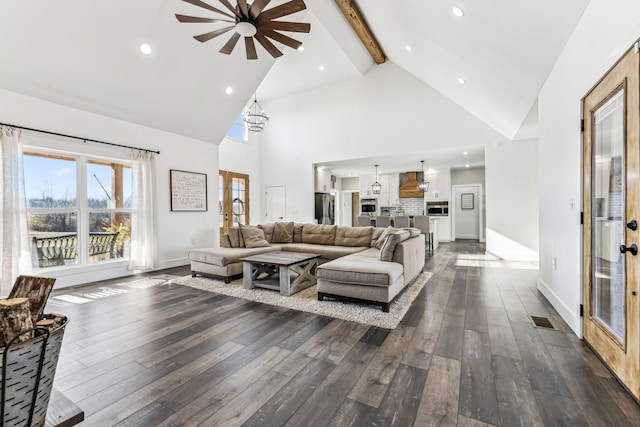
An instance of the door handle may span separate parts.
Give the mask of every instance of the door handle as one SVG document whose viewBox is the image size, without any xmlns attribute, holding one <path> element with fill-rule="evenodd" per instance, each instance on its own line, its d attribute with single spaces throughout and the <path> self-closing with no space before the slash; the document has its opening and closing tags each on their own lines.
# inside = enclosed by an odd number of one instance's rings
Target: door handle
<svg viewBox="0 0 640 427">
<path fill-rule="evenodd" d="M 632 230 L 636 230 L 637 228 L 637 222 L 636 220 L 632 220 L 626 224 L 626 227 Z"/>
<path fill-rule="evenodd" d="M 631 254 L 635 256 L 638 252 L 638 248 L 636 244 L 635 243 L 628 247 L 627 247 L 624 245 L 620 245 L 620 253 L 624 254 L 626 252 L 631 252 Z"/>
</svg>

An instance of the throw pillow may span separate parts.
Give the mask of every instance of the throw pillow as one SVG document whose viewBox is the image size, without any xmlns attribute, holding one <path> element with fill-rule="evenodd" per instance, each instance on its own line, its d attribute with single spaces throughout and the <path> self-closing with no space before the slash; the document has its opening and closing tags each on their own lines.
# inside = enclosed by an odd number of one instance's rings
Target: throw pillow
<svg viewBox="0 0 640 427">
<path fill-rule="evenodd" d="M 385 229 L 380 227 L 374 227 L 370 244 L 371 249 L 372 248 L 374 248 L 380 236 Z"/>
<path fill-rule="evenodd" d="M 230 242 L 232 248 L 236 248 L 245 247 L 243 238 L 239 228 L 237 227 L 230 227 L 228 230 L 228 235 Z"/>
<path fill-rule="evenodd" d="M 394 227 L 388 226 L 390 227 L 385 228 L 382 232 L 378 238 L 374 247 L 378 249 L 382 249 L 383 243 L 384 245 L 386 238 L 397 229 L 392 228 Z"/>
<path fill-rule="evenodd" d="M 294 226 L 294 222 L 276 222 L 275 225 L 272 240 L 273 243 L 293 243 Z"/>
<path fill-rule="evenodd" d="M 398 244 L 410 238 L 410 232 L 407 230 L 402 229 L 402 230 L 395 231 L 387 236 L 382 247 L 380 251 L 380 260 L 385 261 L 392 261 L 395 249 Z"/>
<path fill-rule="evenodd" d="M 267 247 L 270 246 L 269 242 L 265 239 L 265 235 L 263 230 L 257 227 L 253 226 L 247 226 L 240 224 L 240 230 L 245 244 L 247 248 Z"/>
</svg>

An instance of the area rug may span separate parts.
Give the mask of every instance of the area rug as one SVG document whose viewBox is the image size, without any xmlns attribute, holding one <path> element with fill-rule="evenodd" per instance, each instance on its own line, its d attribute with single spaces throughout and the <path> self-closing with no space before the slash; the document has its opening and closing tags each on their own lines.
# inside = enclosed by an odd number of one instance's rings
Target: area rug
<svg viewBox="0 0 640 427">
<path fill-rule="evenodd" d="M 425 272 L 419 275 L 397 299 L 391 304 L 389 313 L 384 313 L 379 306 L 354 303 L 346 303 L 327 300 L 318 302 L 316 285 L 288 297 L 282 296 L 276 291 L 258 288 L 252 289 L 244 289 L 242 285 L 242 279 L 236 280 L 226 285 L 223 281 L 210 278 L 185 276 L 171 281 L 173 283 L 267 304 L 321 315 L 370 325 L 393 330 L 400 322 L 410 307 L 413 301 L 433 273 Z"/>
</svg>

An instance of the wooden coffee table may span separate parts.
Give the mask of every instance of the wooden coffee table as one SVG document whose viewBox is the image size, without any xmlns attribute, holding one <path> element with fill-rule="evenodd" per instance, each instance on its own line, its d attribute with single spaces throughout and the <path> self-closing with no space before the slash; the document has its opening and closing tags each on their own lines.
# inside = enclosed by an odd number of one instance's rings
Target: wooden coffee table
<svg viewBox="0 0 640 427">
<path fill-rule="evenodd" d="M 287 251 L 266 253 L 247 257 L 239 259 L 243 262 L 243 288 L 250 289 L 257 287 L 279 290 L 281 296 L 289 296 L 304 289 L 316 284 L 315 272 L 320 255 L 316 254 L 288 252 Z"/>
</svg>

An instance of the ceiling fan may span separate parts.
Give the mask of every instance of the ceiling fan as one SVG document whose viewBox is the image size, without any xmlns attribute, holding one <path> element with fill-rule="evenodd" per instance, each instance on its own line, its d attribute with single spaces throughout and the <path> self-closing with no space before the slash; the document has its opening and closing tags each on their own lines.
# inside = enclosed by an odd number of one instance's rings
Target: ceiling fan
<svg viewBox="0 0 640 427">
<path fill-rule="evenodd" d="M 222 22 L 231 23 L 232 25 L 193 37 L 203 43 L 230 31 L 236 30 L 220 50 L 221 53 L 230 55 L 241 36 L 244 38 L 247 59 L 253 60 L 258 58 L 254 38 L 276 59 L 284 54 L 271 42 L 273 40 L 295 49 L 299 48 L 303 44 L 279 31 L 310 33 L 310 23 L 278 21 L 276 19 L 307 9 L 303 0 L 292 0 L 269 9 L 263 10 L 272 0 L 254 0 L 252 4 L 244 0 L 238 0 L 235 7 L 227 0 L 218 0 L 228 11 L 219 9 L 200 0 L 182 0 L 185 2 L 222 15 L 225 18 L 205 18 L 175 14 L 178 21 L 184 23 L 217 23 Z"/>
</svg>

